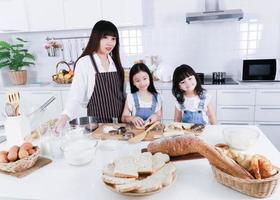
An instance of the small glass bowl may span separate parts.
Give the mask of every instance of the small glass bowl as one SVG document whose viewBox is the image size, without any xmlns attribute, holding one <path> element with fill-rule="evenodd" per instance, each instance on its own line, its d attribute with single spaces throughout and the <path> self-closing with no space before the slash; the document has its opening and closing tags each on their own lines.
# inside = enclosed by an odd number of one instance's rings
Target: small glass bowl
<svg viewBox="0 0 280 200">
<path fill-rule="evenodd" d="M 91 140 L 86 137 L 82 136 L 77 136 L 73 137 L 69 137 L 64 141 L 62 147 L 61 145 L 61 149 L 63 152 L 66 162 L 72 165 L 76 165 L 77 166 L 81 165 L 85 165 L 91 162 L 94 157 L 98 142 L 95 140 Z"/>
<path fill-rule="evenodd" d="M 252 128 L 244 127 L 232 127 L 228 128 L 225 128 L 223 131 L 223 137 L 225 142 L 231 147 L 238 150 L 246 150 L 253 146 L 257 143 L 260 133 L 256 130 Z"/>
</svg>

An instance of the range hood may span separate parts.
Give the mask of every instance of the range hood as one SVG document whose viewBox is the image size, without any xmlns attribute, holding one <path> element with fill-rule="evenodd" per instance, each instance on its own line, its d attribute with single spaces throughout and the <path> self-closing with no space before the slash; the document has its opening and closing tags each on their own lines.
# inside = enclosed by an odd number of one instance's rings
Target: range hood
<svg viewBox="0 0 280 200">
<path fill-rule="evenodd" d="M 188 24 L 196 22 L 213 21 L 226 20 L 230 19 L 241 20 L 243 17 L 243 12 L 241 9 L 221 10 L 220 11 L 219 4 L 219 0 L 205 0 L 205 12 L 201 12 L 189 13 L 186 14 L 186 21 Z"/>
</svg>

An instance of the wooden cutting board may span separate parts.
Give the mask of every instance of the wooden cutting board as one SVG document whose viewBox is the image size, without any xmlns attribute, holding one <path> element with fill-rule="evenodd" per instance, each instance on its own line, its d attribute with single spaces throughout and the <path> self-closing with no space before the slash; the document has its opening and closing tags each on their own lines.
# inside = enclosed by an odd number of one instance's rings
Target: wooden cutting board
<svg viewBox="0 0 280 200">
<path fill-rule="evenodd" d="M 143 132 L 145 130 L 140 130 L 135 128 L 133 125 L 123 124 L 104 123 L 103 124 L 99 124 L 99 126 L 95 131 L 91 133 L 91 136 L 96 139 L 109 140 L 126 140 L 123 135 L 117 134 L 104 133 L 104 128 L 109 126 L 111 127 L 118 128 L 122 126 L 126 127 L 126 128 L 129 132 L 133 132 L 136 136 L 137 135 Z M 144 140 L 145 141 L 151 141 L 160 136 L 163 134 L 163 129 L 153 129 L 147 134 Z"/>
</svg>

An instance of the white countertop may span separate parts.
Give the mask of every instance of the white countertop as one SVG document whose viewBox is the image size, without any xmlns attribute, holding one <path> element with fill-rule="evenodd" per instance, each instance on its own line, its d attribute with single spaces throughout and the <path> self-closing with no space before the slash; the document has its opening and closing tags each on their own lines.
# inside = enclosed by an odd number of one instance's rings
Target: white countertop
<svg viewBox="0 0 280 200">
<path fill-rule="evenodd" d="M 256 83 L 258 82 L 251 83 L 239 82 L 239 84 L 237 85 L 225 85 L 221 84 L 209 85 L 203 85 L 203 88 L 208 89 L 218 89 L 216 90 L 223 89 L 280 89 L 280 82 L 266 82 Z M 54 91 L 69 90 L 71 85 L 72 84 L 59 84 L 52 82 L 43 82 L 41 83 L 37 83 L 29 84 L 18 86 L 13 85 L 5 86 L 1 89 L 0 90 L 7 90 L 11 89 L 18 90 L 26 90 L 24 91 L 33 90 L 31 91 L 38 90 L 38 91 L 45 90 Z M 168 82 L 154 81 L 156 89 L 163 90 L 171 90 L 172 88 L 172 82 Z"/>
<path fill-rule="evenodd" d="M 0 174 L 0 196 L 4 196 L 17 198 L 59 200 L 64 199 L 90 200 L 97 199 L 131 199 L 133 198 L 114 193 L 106 188 L 101 181 L 101 170 L 103 166 L 118 156 L 121 155 L 140 151 L 141 147 L 146 147 L 148 143 L 144 142 L 134 145 L 128 144 L 124 142 L 120 142 L 118 150 L 112 151 L 97 150 L 95 159 L 89 164 L 85 166 L 77 167 L 68 165 L 63 159 L 56 159 L 50 164 L 40 169 L 25 177 L 20 179 L 10 176 Z M 197 160 L 192 160 L 175 162 L 177 169 L 177 178 L 174 184 L 161 192 L 151 196 L 141 197 L 137 197 L 137 199 L 152 199 L 159 200 L 175 198 L 176 200 L 185 199 L 221 199 L 225 200 L 230 199 L 234 200 L 239 199 L 254 199 L 226 187 L 216 182 L 212 173 L 210 165 L 206 159 L 199 159 Z M 262 154 L 269 158 L 275 166 L 280 166 L 280 153 L 262 133 L 257 144 L 245 153 L 257 153 Z M 204 133 L 201 138 L 211 144 L 214 144 L 223 142 L 222 135 L 222 131 L 226 126 L 207 126 Z M 271 197 L 266 199 L 280 199 L 280 189 L 278 188 Z M 4 148 L 6 144 L 1 144 L 0 149 Z M 254 126 L 249 126 L 253 128 L 259 129 Z"/>
</svg>

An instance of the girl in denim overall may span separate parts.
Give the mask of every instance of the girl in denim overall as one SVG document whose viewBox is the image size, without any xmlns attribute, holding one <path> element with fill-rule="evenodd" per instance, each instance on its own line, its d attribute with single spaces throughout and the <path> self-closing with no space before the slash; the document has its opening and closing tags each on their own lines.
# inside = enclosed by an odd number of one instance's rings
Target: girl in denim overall
<svg viewBox="0 0 280 200">
<path fill-rule="evenodd" d="M 200 80 L 198 76 L 195 72 L 190 66 L 186 65 L 181 65 L 174 70 L 173 77 L 173 81 L 172 92 L 176 99 L 177 100 L 175 110 L 175 114 L 174 121 L 179 122 L 199 124 L 216 124 L 216 119 L 214 111 L 210 103 L 211 97 L 207 94 L 206 90 L 202 88 Z"/>
<path fill-rule="evenodd" d="M 122 116 L 122 121 L 126 123 L 131 123 L 138 127 L 142 127 L 160 120 L 161 118 L 161 99 L 154 86 L 152 74 L 146 65 L 142 63 L 137 64 L 133 65 L 130 71 L 129 77 L 131 93 L 127 94 L 125 106 Z"/>
</svg>

